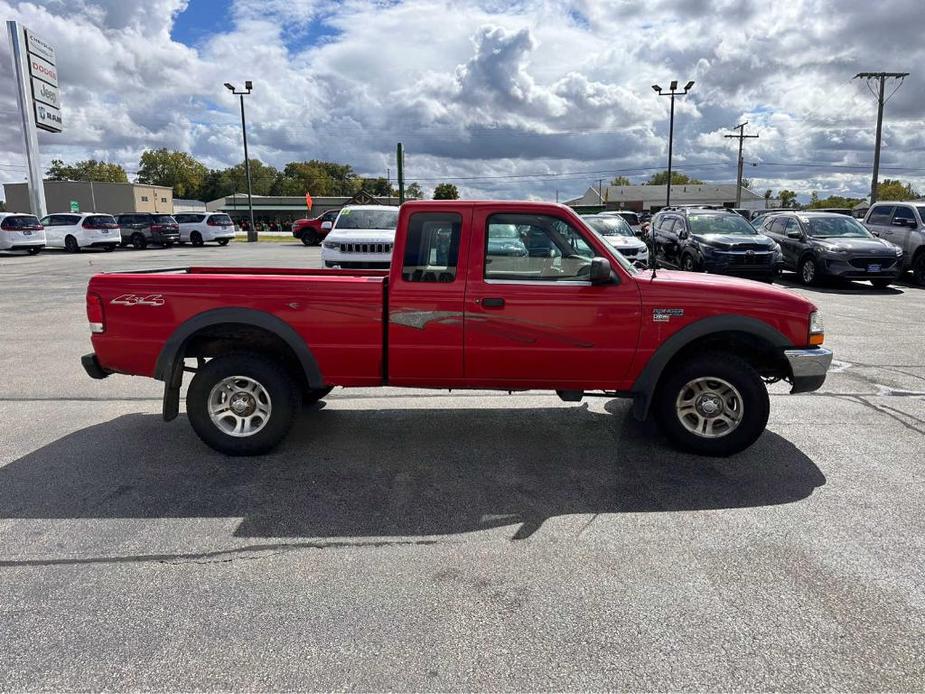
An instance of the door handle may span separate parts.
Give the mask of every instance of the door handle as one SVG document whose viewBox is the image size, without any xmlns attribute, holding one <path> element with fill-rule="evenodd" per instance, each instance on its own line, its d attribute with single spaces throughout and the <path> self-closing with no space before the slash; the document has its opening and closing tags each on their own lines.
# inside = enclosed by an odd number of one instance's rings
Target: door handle
<svg viewBox="0 0 925 694">
<path fill-rule="evenodd" d="M 505 302 L 504 298 L 498 297 L 490 297 L 492 298 L 477 299 L 475 303 L 480 303 L 483 307 L 488 308 L 500 308 L 504 306 Z"/>
</svg>

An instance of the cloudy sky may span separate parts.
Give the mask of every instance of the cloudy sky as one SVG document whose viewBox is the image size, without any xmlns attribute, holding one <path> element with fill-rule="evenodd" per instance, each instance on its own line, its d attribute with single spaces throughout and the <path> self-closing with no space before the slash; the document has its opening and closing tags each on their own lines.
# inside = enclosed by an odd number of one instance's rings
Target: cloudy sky
<svg viewBox="0 0 925 694">
<path fill-rule="evenodd" d="M 756 190 L 788 188 L 804 193 L 864 195 L 869 188 L 877 102 L 854 73 L 879 70 L 912 72 L 886 107 L 881 177 L 902 178 L 925 190 L 925 31 L 921 0 L 787 0 L 780 2 L 741 0 L 471 0 L 467 2 L 421 0 L 0 0 L 0 18 L 19 20 L 57 47 L 66 131 L 39 135 L 43 161 L 94 158 L 121 162 L 132 175 L 143 148 L 164 147 L 187 150 L 209 166 L 224 167 L 242 160 L 238 105 L 222 84 L 253 79 L 255 92 L 247 100 L 250 154 L 272 164 L 315 158 L 346 162 L 365 175 L 395 175 L 395 142 L 406 144 L 406 177 L 428 188 L 443 180 L 455 182 L 466 196 L 566 199 L 619 173 L 638 181 L 666 164 L 669 99 L 657 97 L 649 85 L 696 80 L 691 95 L 676 102 L 675 167 L 710 182 L 735 181 L 735 143 L 722 137 L 745 119 L 760 137 L 746 142 L 746 171 Z M 24 180 L 25 172 L 7 40 L 3 40 L 0 63 L 0 181 Z"/>
</svg>

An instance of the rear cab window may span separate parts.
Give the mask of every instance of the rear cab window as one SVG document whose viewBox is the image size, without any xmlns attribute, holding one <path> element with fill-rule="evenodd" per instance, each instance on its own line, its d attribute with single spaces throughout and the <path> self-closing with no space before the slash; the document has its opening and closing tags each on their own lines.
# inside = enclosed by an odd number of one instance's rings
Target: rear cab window
<svg viewBox="0 0 925 694">
<path fill-rule="evenodd" d="M 419 212 L 410 216 L 406 236 L 401 278 L 409 282 L 452 282 L 456 279 L 461 238 L 462 218 L 459 213 L 449 212 Z"/>
</svg>

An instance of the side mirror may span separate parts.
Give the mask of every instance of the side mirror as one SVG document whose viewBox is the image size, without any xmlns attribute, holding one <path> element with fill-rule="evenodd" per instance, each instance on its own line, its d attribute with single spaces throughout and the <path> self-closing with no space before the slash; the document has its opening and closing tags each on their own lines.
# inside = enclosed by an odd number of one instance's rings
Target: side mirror
<svg viewBox="0 0 925 694">
<path fill-rule="evenodd" d="M 601 257 L 595 257 L 591 260 L 590 271 L 590 280 L 592 284 L 606 284 L 611 282 L 612 274 L 612 268 L 609 260 Z"/>
<path fill-rule="evenodd" d="M 801 231 L 797 230 L 790 230 L 786 233 L 788 238 L 797 239 L 801 239 L 803 235 Z"/>
<path fill-rule="evenodd" d="M 329 230 L 333 227 L 333 223 L 329 221 L 323 221 L 321 225 L 321 229 L 324 230 Z"/>
<path fill-rule="evenodd" d="M 690 234 L 687 230 L 683 230 L 679 232 L 678 237 L 679 239 L 683 240 L 688 239 Z"/>
</svg>

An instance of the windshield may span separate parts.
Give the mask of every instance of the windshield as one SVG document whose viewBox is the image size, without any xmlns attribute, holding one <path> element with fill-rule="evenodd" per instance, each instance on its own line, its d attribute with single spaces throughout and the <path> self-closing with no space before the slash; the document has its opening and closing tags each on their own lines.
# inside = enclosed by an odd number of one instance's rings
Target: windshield
<svg viewBox="0 0 925 694">
<path fill-rule="evenodd" d="M 634 233 L 632 229 L 622 216 L 614 216 L 612 217 L 590 217 L 585 219 L 586 223 L 601 235 L 605 237 L 624 236 L 634 237 Z"/>
<path fill-rule="evenodd" d="M 98 228 L 114 228 L 118 226 L 114 217 L 107 215 L 94 215 L 86 218 L 84 223 L 89 226 L 94 226 Z"/>
<path fill-rule="evenodd" d="M 724 214 L 694 214 L 688 215 L 689 226 L 692 234 L 698 235 L 715 234 L 738 235 L 756 235 L 758 231 L 739 215 L 732 213 Z"/>
<path fill-rule="evenodd" d="M 398 211 L 393 209 L 354 209 L 346 208 L 341 211 L 335 225 L 337 229 L 396 229 L 397 223 Z"/>
<path fill-rule="evenodd" d="M 853 218 L 842 215 L 829 217 L 809 218 L 808 223 L 808 231 L 809 235 L 817 238 L 840 237 L 871 238 L 871 234 L 858 222 Z"/>
<path fill-rule="evenodd" d="M 919 217 L 923 220 L 925 220 L 925 207 L 917 207 L 918 213 L 919 213 Z"/>
<path fill-rule="evenodd" d="M 619 217 L 623 219 L 627 222 L 632 225 L 639 225 L 640 221 L 636 213 L 630 212 L 620 212 Z"/>
<path fill-rule="evenodd" d="M 154 222 L 158 224 L 177 224 L 176 220 L 170 215 L 160 215 L 156 214 L 152 215 Z"/>
<path fill-rule="evenodd" d="M 608 244 L 601 234 L 594 227 L 590 225 L 589 220 L 581 218 L 585 228 L 604 243 L 605 247 L 610 249 L 614 258 L 624 270 L 633 275 L 638 274 L 639 271 L 634 264 L 629 261 L 612 246 Z"/>
<path fill-rule="evenodd" d="M 28 230 L 37 229 L 41 227 L 39 220 L 35 216 L 27 215 L 20 215 L 16 216 L 9 216 L 4 219 L 2 223 L 5 229 L 23 229 Z"/>
</svg>

